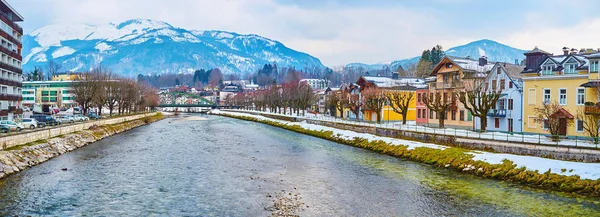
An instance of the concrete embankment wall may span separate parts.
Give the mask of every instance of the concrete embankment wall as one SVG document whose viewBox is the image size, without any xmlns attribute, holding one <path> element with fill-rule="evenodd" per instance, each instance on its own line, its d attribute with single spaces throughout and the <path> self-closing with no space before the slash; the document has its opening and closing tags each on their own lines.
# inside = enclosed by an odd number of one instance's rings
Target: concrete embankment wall
<svg viewBox="0 0 600 217">
<path fill-rule="evenodd" d="M 320 125 L 363 133 L 368 133 L 381 136 L 438 144 L 464 148 L 474 150 L 481 150 L 493 152 L 532 156 L 556 159 L 561 160 L 585 162 L 600 162 L 600 150 L 588 148 L 560 146 L 555 146 L 525 143 L 515 142 L 507 142 L 492 140 L 473 139 L 454 136 L 437 134 L 422 132 L 407 131 L 394 129 L 379 128 L 316 120 L 297 117 L 295 118 L 276 115 L 260 114 L 249 111 L 243 111 L 246 113 L 265 116 L 270 118 L 288 121 L 305 121 L 308 123 Z"/>
<path fill-rule="evenodd" d="M 120 122 L 113 120 L 105 122 L 106 126 L 99 126 L 87 125 L 89 129 L 84 129 L 83 125 L 78 127 L 81 131 L 61 135 L 57 137 L 40 140 L 26 144 L 11 150 L 0 151 L 0 178 L 4 177 L 23 170 L 32 166 L 37 165 L 57 156 L 84 146 L 110 136 L 153 122 L 160 120 L 160 117 L 146 117 L 149 115 L 137 115 L 137 120 L 132 116 L 120 119 Z M 115 123 L 109 125 L 109 123 Z"/>
<path fill-rule="evenodd" d="M 95 121 L 90 121 L 72 125 L 55 128 L 50 128 L 46 129 L 42 128 L 38 130 L 31 132 L 23 133 L 2 137 L 0 137 L 0 150 L 11 148 L 11 147 L 36 141 L 55 137 L 61 135 L 68 134 L 74 132 L 81 131 L 89 128 L 95 125 L 97 126 L 110 125 L 138 119 L 150 116 L 156 115 L 156 113 L 145 113 L 147 114 L 142 114 L 123 117 L 107 119 L 103 119 Z"/>
</svg>

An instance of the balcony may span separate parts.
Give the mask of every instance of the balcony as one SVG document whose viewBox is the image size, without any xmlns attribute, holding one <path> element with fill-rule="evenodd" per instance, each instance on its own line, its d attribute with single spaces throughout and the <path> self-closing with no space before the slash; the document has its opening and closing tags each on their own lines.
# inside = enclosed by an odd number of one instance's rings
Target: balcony
<svg viewBox="0 0 600 217">
<path fill-rule="evenodd" d="M 3 62 L 0 62 L 0 68 L 1 68 L 20 74 L 22 74 L 22 69 L 19 68 L 8 64 Z"/>
<path fill-rule="evenodd" d="M 600 115 L 600 107 L 593 105 L 586 105 L 584 110 L 584 114 L 587 115 Z"/>
<path fill-rule="evenodd" d="M 19 95 L 4 94 L 0 94 L 0 100 L 13 101 L 21 101 L 22 99 L 23 98 Z"/>
<path fill-rule="evenodd" d="M 494 117 L 506 117 L 506 110 L 504 109 L 493 109 L 488 112 L 487 116 Z"/>
<path fill-rule="evenodd" d="M 459 81 L 456 81 L 452 82 L 440 82 L 432 83 L 433 87 L 436 89 L 451 89 L 462 88 L 464 87 L 463 82 Z"/>
</svg>

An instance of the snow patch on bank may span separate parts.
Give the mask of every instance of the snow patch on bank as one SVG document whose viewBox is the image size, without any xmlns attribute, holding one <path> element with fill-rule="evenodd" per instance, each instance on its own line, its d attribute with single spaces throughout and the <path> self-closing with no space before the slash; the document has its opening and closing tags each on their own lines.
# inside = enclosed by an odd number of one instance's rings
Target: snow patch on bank
<svg viewBox="0 0 600 217">
<path fill-rule="evenodd" d="M 594 163 L 574 162 L 557 160 L 537 157 L 485 152 L 481 151 L 468 152 L 474 155 L 473 160 L 477 160 L 493 164 L 501 164 L 504 159 L 510 160 L 519 167 L 524 167 L 531 171 L 536 171 L 541 174 L 549 170 L 553 173 L 563 175 L 578 175 L 581 179 L 600 180 L 600 163 Z M 395 145 L 401 145 L 408 146 L 409 150 L 419 147 L 425 147 L 437 149 L 445 149 L 450 147 L 429 143 L 425 143 L 372 135 L 367 133 L 358 133 L 353 131 L 345 130 L 302 122 L 298 123 L 279 120 L 251 114 L 213 110 L 211 114 L 225 114 L 237 116 L 251 117 L 263 120 L 272 121 L 288 125 L 298 125 L 304 129 L 315 130 L 331 131 L 340 138 L 347 139 L 352 139 L 356 137 L 364 138 L 370 141 L 375 141 L 380 140 Z M 564 172 L 560 171 L 563 169 L 567 170 Z"/>
</svg>

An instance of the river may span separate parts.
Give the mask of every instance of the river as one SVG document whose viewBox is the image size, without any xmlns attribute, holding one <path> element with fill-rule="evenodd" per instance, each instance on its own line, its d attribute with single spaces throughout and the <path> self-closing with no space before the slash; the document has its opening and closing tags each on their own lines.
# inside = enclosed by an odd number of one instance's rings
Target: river
<svg viewBox="0 0 600 217">
<path fill-rule="evenodd" d="M 305 208 L 300 214 L 304 216 L 597 216 L 600 212 L 600 203 L 592 199 L 575 198 L 531 189 L 402 160 L 261 124 L 216 116 L 202 116 L 207 120 L 193 120 L 182 118 L 171 118 L 114 136 L 63 155 L 0 181 L 0 215 L 65 216 L 81 215 L 98 216 L 138 216 L 157 215 L 180 216 L 268 216 L 272 212 L 265 209 L 274 204 L 272 195 L 284 191 L 300 195 Z"/>
</svg>

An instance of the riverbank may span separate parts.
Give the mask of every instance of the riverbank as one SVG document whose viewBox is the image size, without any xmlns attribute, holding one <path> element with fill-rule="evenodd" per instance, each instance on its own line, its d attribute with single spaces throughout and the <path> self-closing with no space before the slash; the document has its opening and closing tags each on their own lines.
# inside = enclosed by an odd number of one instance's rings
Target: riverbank
<svg viewBox="0 0 600 217">
<path fill-rule="evenodd" d="M 600 197 L 600 164 L 594 163 L 570 162 L 535 157 L 472 151 L 460 148 L 377 136 L 370 134 L 337 129 L 308 123 L 296 123 L 268 118 L 256 115 L 227 112 L 213 112 L 213 114 L 262 123 L 352 146 L 363 148 L 380 153 L 450 169 L 483 177 L 512 182 L 536 188 L 592 197 Z"/>
<path fill-rule="evenodd" d="M 152 116 L 146 116 L 135 119 L 131 118 L 122 120 L 120 123 L 108 124 L 100 126 L 96 125 L 92 125 L 85 129 L 57 136 L 47 139 L 42 139 L 27 143 L 12 146 L 0 152 L 0 178 L 4 177 L 42 163 L 54 157 L 87 145 L 113 135 L 141 126 L 164 119 L 162 114 L 158 113 Z"/>
</svg>

